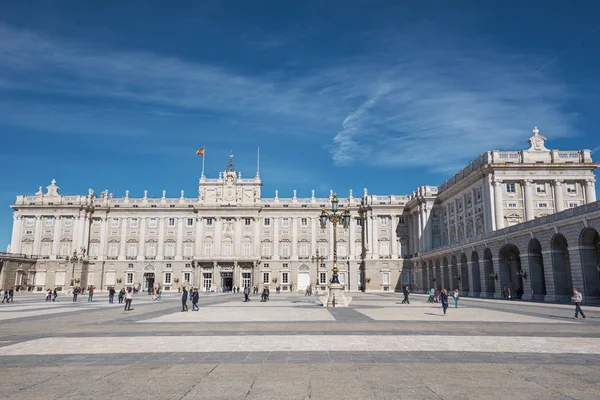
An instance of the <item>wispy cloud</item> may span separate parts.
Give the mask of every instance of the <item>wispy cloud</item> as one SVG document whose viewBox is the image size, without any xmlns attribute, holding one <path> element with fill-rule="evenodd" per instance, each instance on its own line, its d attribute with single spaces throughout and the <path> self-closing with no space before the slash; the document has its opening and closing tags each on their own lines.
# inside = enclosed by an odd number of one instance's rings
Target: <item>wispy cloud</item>
<svg viewBox="0 0 600 400">
<path fill-rule="evenodd" d="M 201 112 L 227 116 L 234 123 L 243 123 L 269 134 L 300 134 L 303 138 L 330 141 L 332 159 L 337 165 L 359 162 L 386 167 L 410 166 L 445 172 L 491 148 L 522 148 L 531 128 L 536 124 L 549 139 L 574 134 L 572 117 L 561 108 L 567 97 L 567 89 L 560 83 L 532 70 L 530 65 L 537 65 L 535 56 L 514 54 L 508 49 L 489 50 L 489 43 L 474 43 L 459 38 L 436 42 L 415 32 L 398 38 L 397 43 L 381 52 L 337 60 L 335 65 L 288 76 L 283 69 L 251 74 L 222 66 L 172 58 L 146 52 L 118 51 L 91 44 L 49 37 L 0 25 L 0 89 L 26 93 L 37 92 L 50 93 L 70 98 L 128 102 L 147 114 Z M 0 107 L 10 112 L 0 112 L 8 123 L 27 126 L 34 124 L 27 116 L 29 111 L 58 115 L 66 114 L 61 107 L 49 108 L 34 103 L 26 106 L 4 100 Z M 91 129 L 89 120 L 103 117 L 83 112 L 63 121 L 55 121 L 48 115 L 49 125 L 59 130 Z M 116 121 L 96 130 L 123 132 L 135 125 L 141 134 L 149 130 L 143 125 L 137 126 L 133 118 L 121 115 Z"/>
</svg>

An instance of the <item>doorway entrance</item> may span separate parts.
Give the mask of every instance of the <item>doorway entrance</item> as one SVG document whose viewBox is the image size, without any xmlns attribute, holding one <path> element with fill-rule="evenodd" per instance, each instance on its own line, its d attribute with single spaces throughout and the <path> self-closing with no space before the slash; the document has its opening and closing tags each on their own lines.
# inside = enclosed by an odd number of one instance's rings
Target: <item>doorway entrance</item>
<svg viewBox="0 0 600 400">
<path fill-rule="evenodd" d="M 150 292 L 154 287 L 155 278 L 155 274 L 153 273 L 146 272 L 143 276 L 142 289 L 143 291 L 147 291 Z"/>
<path fill-rule="evenodd" d="M 209 292 L 211 291 L 212 283 L 212 272 L 205 272 L 202 274 L 203 278 L 203 285 L 204 291 Z"/>
<path fill-rule="evenodd" d="M 250 288 L 252 284 L 251 275 L 253 275 L 249 272 L 242 272 L 242 288 L 246 288 L 246 287 Z"/>
<path fill-rule="evenodd" d="M 233 284 L 233 272 L 221 272 L 221 286 L 225 292 L 229 292 L 232 290 Z"/>
<path fill-rule="evenodd" d="M 308 272 L 300 271 L 298 274 L 298 291 L 302 291 L 302 292 L 306 291 L 309 286 L 311 286 L 310 273 Z"/>
</svg>

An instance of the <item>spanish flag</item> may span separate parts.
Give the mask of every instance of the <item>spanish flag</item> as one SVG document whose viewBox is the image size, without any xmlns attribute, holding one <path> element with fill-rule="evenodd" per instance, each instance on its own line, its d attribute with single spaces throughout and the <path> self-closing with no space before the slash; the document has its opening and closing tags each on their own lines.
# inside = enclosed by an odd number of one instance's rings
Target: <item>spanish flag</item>
<svg viewBox="0 0 600 400">
<path fill-rule="evenodd" d="M 203 147 L 201 148 L 196 151 L 196 155 L 199 156 L 204 156 L 205 150 L 205 148 Z"/>
</svg>

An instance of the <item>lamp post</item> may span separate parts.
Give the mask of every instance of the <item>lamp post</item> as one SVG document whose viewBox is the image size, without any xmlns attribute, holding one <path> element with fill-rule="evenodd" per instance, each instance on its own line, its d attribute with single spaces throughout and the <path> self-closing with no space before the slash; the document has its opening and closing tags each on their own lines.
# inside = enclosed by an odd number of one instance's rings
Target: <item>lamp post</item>
<svg viewBox="0 0 600 400">
<path fill-rule="evenodd" d="M 74 274 L 74 270 L 75 266 L 78 262 L 83 260 L 83 258 L 82 257 L 78 255 L 77 250 L 74 250 L 72 256 L 68 258 L 69 261 L 72 265 L 72 274 L 71 278 L 70 287 L 74 287 L 75 279 Z"/>
<path fill-rule="evenodd" d="M 365 198 L 363 198 L 358 209 L 359 214 L 361 222 L 361 248 L 360 261 L 361 259 L 360 267 L 360 271 L 361 280 L 359 283 L 361 286 L 362 293 L 366 291 L 366 254 L 367 250 L 366 241 L 366 223 L 368 208 L 366 204 Z"/>
<path fill-rule="evenodd" d="M 320 256 L 319 250 L 317 248 L 316 252 L 316 256 L 311 256 L 311 260 L 317 264 L 316 273 L 316 278 L 315 291 L 319 283 L 319 268 L 321 264 L 322 260 L 323 262 L 325 258 L 324 256 Z"/>
<path fill-rule="evenodd" d="M 336 194 L 334 194 L 331 203 L 331 211 L 329 212 L 324 209 L 323 208 L 320 217 L 320 226 L 324 230 L 329 220 L 333 226 L 333 273 L 330 286 L 329 287 L 329 294 L 327 302 L 327 306 L 347 306 L 343 293 L 342 286 L 339 281 L 337 259 L 337 225 L 340 224 L 346 229 L 350 224 L 350 213 L 348 209 L 344 209 L 344 211 L 340 213 L 339 206 L 339 201 Z"/>
</svg>

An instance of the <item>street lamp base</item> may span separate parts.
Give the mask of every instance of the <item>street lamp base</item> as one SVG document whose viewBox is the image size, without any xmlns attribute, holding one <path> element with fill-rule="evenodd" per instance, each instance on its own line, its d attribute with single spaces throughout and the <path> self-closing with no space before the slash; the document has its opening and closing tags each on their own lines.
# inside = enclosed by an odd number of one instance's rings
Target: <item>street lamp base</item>
<svg viewBox="0 0 600 400">
<path fill-rule="evenodd" d="M 352 299 L 352 298 L 344 294 L 343 286 L 338 283 L 332 283 L 328 289 L 328 293 L 320 298 L 321 301 L 325 307 L 348 307 Z"/>
</svg>

